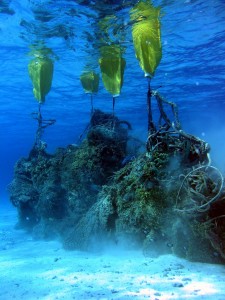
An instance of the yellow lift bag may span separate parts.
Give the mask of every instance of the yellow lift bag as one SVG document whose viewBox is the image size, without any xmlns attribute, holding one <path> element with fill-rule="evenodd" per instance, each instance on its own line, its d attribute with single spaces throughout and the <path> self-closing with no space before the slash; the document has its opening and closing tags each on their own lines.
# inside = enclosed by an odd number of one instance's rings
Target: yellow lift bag
<svg viewBox="0 0 225 300">
<path fill-rule="evenodd" d="M 149 77 L 154 76 L 154 73 L 162 57 L 162 50 L 160 32 L 160 19 L 159 21 L 160 13 L 160 9 L 153 6 L 150 1 L 141 1 L 131 9 L 131 19 L 134 23 L 132 27 L 132 32 L 133 42 L 137 59 L 138 59 L 141 67 L 145 73 L 145 76 Z"/>
<path fill-rule="evenodd" d="M 96 93 L 98 92 L 99 82 L 99 75 L 92 71 L 88 71 L 90 72 L 84 72 L 80 77 L 80 78 L 83 88 L 84 89 L 86 93 Z"/>
<path fill-rule="evenodd" d="M 32 81 L 33 85 L 33 92 L 35 97 L 39 103 L 44 103 L 45 101 L 45 97 L 48 93 L 50 91 L 52 82 L 53 74 L 53 63 L 51 59 L 47 57 L 41 57 L 36 56 L 33 60 L 32 59 L 28 66 L 29 75 Z"/>
<path fill-rule="evenodd" d="M 111 45 L 113 46 L 105 46 L 101 48 L 102 57 L 99 60 L 100 70 L 101 68 L 102 80 L 104 85 L 107 91 L 109 92 L 115 97 L 120 95 L 121 90 L 123 83 L 123 79 L 124 71 L 126 64 L 125 60 L 121 55 L 121 51 L 119 47 L 117 46 Z"/>
</svg>

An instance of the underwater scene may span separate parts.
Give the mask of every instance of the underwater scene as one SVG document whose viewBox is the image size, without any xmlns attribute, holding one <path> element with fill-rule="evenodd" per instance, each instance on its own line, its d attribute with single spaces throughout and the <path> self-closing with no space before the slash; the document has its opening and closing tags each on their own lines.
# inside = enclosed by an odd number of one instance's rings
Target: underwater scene
<svg viewBox="0 0 225 300">
<path fill-rule="evenodd" d="M 79 299 L 119 300 L 166 299 L 225 299 L 225 189 L 224 185 L 225 169 L 225 8 L 223 0 L 91 0 L 1 0 L 0 5 L 0 57 L 2 70 L 0 78 L 1 111 L 0 118 L 1 161 L 0 167 L 0 300 L 20 299 L 30 300 Z"/>
</svg>

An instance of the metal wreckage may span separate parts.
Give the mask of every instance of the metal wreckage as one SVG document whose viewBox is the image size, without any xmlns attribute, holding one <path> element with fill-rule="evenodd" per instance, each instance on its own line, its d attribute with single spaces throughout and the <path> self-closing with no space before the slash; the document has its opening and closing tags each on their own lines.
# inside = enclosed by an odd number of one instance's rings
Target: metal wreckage
<svg viewBox="0 0 225 300">
<path fill-rule="evenodd" d="M 176 105 L 163 99 L 157 92 L 150 92 L 156 98 L 160 112 L 159 125 L 152 121 L 145 151 L 139 149 L 144 147 L 142 143 L 130 135 L 131 127 L 129 123 L 118 119 L 114 114 L 108 114 L 98 110 L 94 110 L 86 135 L 80 145 L 70 145 L 65 148 L 60 148 L 52 155 L 48 154 L 40 141 L 34 145 L 28 158 L 22 158 L 16 163 L 14 181 L 9 185 L 10 200 L 18 209 L 19 220 L 17 227 L 29 229 L 36 238 L 48 239 L 58 237 L 66 249 L 100 250 L 107 245 L 141 248 L 147 256 L 155 252 L 159 253 L 172 253 L 190 260 L 208 262 L 223 263 L 225 258 L 225 192 L 223 186 L 223 176 L 216 168 L 210 165 L 209 145 L 202 140 L 186 133 L 182 130 L 179 122 Z M 164 109 L 165 104 L 171 106 L 175 117 L 174 123 L 170 121 Z"/>
</svg>

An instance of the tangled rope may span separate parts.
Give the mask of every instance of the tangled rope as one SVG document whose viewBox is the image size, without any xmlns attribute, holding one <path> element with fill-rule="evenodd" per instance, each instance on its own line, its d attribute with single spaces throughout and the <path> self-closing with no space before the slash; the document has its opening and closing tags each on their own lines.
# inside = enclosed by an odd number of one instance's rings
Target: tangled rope
<svg viewBox="0 0 225 300">
<path fill-rule="evenodd" d="M 210 204 L 218 199 L 223 189 L 224 179 L 220 171 L 216 167 L 212 166 L 201 166 L 194 169 L 187 174 L 184 178 L 179 189 L 176 199 L 176 206 L 175 210 L 179 212 L 188 213 L 198 212 L 199 213 L 204 212 L 208 210 L 210 206 Z M 192 208 L 184 208 L 180 209 L 176 207 L 178 207 L 178 203 L 180 199 L 181 190 L 182 190 L 186 182 L 188 183 L 186 189 L 189 194 L 193 193 L 194 197 L 190 197 L 190 201 L 188 204 Z M 216 171 L 216 173 L 219 178 L 217 182 L 220 182 L 212 189 L 212 184 L 214 184 L 216 180 L 212 180 L 207 173 L 209 170 Z M 209 193 L 208 197 L 202 192 Z M 209 192 L 209 183 L 212 191 Z M 202 172 L 198 175 L 199 170 Z M 200 202 L 198 205 L 198 200 Z M 220 185 L 218 189 L 218 185 Z"/>
</svg>

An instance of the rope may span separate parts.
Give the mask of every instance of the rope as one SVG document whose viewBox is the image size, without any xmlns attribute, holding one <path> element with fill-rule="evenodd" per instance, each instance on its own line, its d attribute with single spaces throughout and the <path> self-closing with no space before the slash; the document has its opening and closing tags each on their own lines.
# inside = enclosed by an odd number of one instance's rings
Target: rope
<svg viewBox="0 0 225 300">
<path fill-rule="evenodd" d="M 190 175 L 197 171 L 198 171 L 205 168 L 206 169 L 212 169 L 216 171 L 219 175 L 221 181 L 219 190 L 215 196 L 211 199 L 205 203 L 199 206 L 197 204 L 195 207 L 188 209 L 177 209 L 176 207 L 176 211 L 184 212 L 188 212 L 199 211 L 203 210 L 207 207 L 213 202 L 217 200 L 221 193 L 223 188 L 224 183 L 224 179 L 221 173 L 216 167 L 210 166 L 201 166 L 189 172 L 184 178 L 179 189 L 176 199 L 176 206 L 177 208 L 178 201 L 180 194 L 181 190 L 183 187 L 184 183 Z"/>
</svg>

